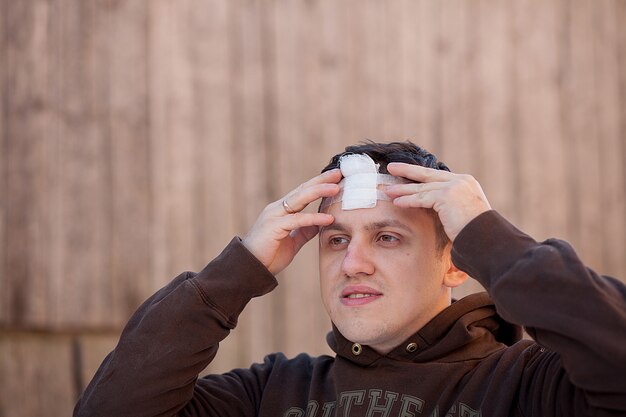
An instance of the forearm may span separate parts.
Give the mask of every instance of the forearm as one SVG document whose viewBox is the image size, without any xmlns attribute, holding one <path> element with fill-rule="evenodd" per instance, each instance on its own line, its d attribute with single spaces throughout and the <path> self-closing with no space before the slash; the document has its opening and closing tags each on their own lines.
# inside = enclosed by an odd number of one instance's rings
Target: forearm
<svg viewBox="0 0 626 417">
<path fill-rule="evenodd" d="M 626 287 L 616 280 L 598 275 L 584 266 L 568 243 L 552 239 L 540 244 L 516 229 L 494 211 L 484 214 L 473 221 L 462 231 L 453 247 L 453 259 L 456 265 L 467 272 L 483 284 L 493 299 L 500 315 L 508 321 L 525 326 L 529 334 L 541 345 L 559 353 L 563 366 L 569 378 L 574 385 L 589 392 L 601 392 L 626 395 L 626 349 Z"/>
<path fill-rule="evenodd" d="M 198 373 L 207 366 L 217 352 L 217 345 L 236 325 L 238 316 L 251 298 L 271 291 L 277 285 L 274 277 L 265 269 L 243 247 L 238 239 L 234 239 L 222 253 L 198 274 L 186 273 L 179 276 L 145 302 L 130 319 L 122 334 L 118 345 L 105 360 L 76 406 L 75 416 L 121 415 L 130 416 L 172 416 L 191 399 Z"/>
</svg>

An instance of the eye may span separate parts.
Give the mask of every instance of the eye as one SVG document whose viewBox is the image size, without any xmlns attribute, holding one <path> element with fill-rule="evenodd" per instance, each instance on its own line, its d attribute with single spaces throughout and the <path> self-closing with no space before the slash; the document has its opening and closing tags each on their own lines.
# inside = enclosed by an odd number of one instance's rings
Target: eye
<svg viewBox="0 0 626 417">
<path fill-rule="evenodd" d="M 348 244 L 348 239 L 344 236 L 334 236 L 329 238 L 328 243 L 330 247 L 337 248 L 344 246 Z"/>
<path fill-rule="evenodd" d="M 385 245 L 394 245 L 400 242 L 400 238 L 392 234 L 386 233 L 382 233 L 377 237 L 377 241 L 378 241 Z"/>
</svg>

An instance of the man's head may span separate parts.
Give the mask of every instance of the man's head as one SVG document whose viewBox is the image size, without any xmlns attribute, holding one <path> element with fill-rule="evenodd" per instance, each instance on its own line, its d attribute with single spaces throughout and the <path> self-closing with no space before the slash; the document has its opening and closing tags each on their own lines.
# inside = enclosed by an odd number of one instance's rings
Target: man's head
<svg viewBox="0 0 626 417">
<path fill-rule="evenodd" d="M 409 141 L 404 142 L 397 142 L 383 143 L 367 142 L 362 144 L 347 146 L 344 151 L 332 157 L 328 165 L 323 168 L 321 172 L 325 172 L 334 169 L 339 168 L 340 157 L 351 154 L 364 154 L 369 156 L 375 163 L 379 164 L 379 173 L 384 174 L 388 174 L 387 165 L 392 162 L 400 162 L 417 165 L 434 169 L 449 171 L 451 170 L 433 154 Z M 427 211 L 433 218 L 437 231 L 437 246 L 442 252 L 450 242 L 448 237 L 445 232 L 437 215 L 432 209 Z"/>
<path fill-rule="evenodd" d="M 345 337 L 355 342 L 368 345 L 381 352 L 387 352 L 413 334 L 450 303 L 450 290 L 464 281 L 465 276 L 452 265 L 450 257 L 450 243 L 435 212 L 429 209 L 396 207 L 391 201 L 378 201 L 376 207 L 343 211 L 340 204 L 333 204 L 323 209 L 335 217 L 333 224 L 322 228 L 319 236 L 321 290 L 324 304 L 333 322 Z M 344 152 L 333 157 L 324 171 L 338 167 L 340 156 L 347 154 L 366 154 L 378 164 L 380 173 L 387 173 L 387 163 L 402 162 L 438 169 L 449 170 L 443 163 L 437 161 L 435 156 L 409 142 L 388 144 L 370 143 L 347 147 Z"/>
</svg>

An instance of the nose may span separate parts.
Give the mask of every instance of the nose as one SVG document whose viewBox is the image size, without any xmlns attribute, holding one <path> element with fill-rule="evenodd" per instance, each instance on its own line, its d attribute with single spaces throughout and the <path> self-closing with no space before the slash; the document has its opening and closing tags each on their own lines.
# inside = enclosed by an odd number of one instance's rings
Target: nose
<svg viewBox="0 0 626 417">
<path fill-rule="evenodd" d="M 342 272 L 349 277 L 357 277 L 361 275 L 370 275 L 374 273 L 374 263 L 370 252 L 367 243 L 359 240 L 353 239 L 349 244 L 342 262 Z"/>
</svg>

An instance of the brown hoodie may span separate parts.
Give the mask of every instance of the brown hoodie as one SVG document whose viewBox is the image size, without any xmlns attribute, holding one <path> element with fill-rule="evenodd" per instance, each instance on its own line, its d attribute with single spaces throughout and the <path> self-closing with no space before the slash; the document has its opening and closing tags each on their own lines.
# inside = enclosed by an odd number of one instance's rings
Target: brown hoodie
<svg viewBox="0 0 626 417">
<path fill-rule="evenodd" d="M 277 285 L 274 277 L 236 239 L 200 273 L 184 273 L 146 301 L 130 319 L 115 350 L 109 354 L 76 405 L 74 416 L 269 416 L 273 417 L 394 416 L 470 417 L 475 416 L 626 416 L 626 287 L 620 281 L 598 275 L 584 266 L 565 242 L 554 240 L 538 243 L 515 228 L 493 210 L 472 221 L 456 239 L 453 248 L 453 263 L 484 284 L 494 301 L 485 293 L 471 295 L 452 304 L 396 349 L 383 356 L 365 346 L 359 354 L 335 328 L 327 339 L 336 356 L 311 357 L 305 353 L 288 360 L 282 353 L 268 355 L 263 363 L 197 380 L 197 375 L 213 359 L 218 345 L 236 325 L 237 318 L 250 299 L 270 291 Z M 520 339 L 520 324 L 524 326 L 536 342 Z"/>
</svg>

